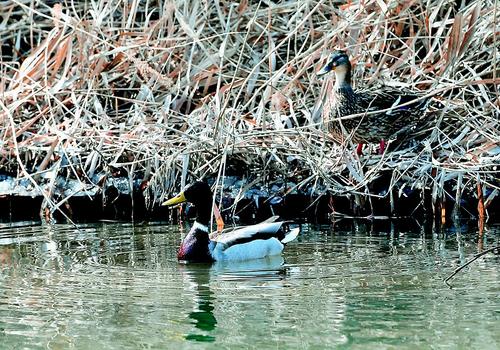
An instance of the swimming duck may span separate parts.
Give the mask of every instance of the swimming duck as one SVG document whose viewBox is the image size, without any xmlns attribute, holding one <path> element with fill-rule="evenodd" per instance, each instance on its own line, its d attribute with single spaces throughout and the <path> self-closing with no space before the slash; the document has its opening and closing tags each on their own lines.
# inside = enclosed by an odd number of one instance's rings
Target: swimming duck
<svg viewBox="0 0 500 350">
<path fill-rule="evenodd" d="M 286 232 L 285 227 L 289 225 L 284 222 L 277 222 L 273 219 L 254 225 L 223 230 L 216 238 L 210 238 L 208 226 L 210 221 L 213 195 L 211 190 L 207 183 L 199 181 L 185 187 L 178 195 L 166 201 L 161 205 L 170 206 L 185 202 L 193 203 L 197 209 L 197 215 L 194 223 L 189 232 L 182 242 L 178 254 L 178 260 L 193 262 L 238 261 L 257 259 L 279 254 L 283 251 L 285 244 L 295 239 L 299 232 L 299 227 Z"/>
<path fill-rule="evenodd" d="M 331 106 L 332 120 L 328 126 L 334 137 L 345 139 L 346 134 L 351 135 L 353 141 L 358 144 L 357 151 L 358 155 L 362 154 L 363 143 L 369 143 L 380 142 L 379 153 L 383 154 L 386 140 L 404 134 L 408 134 L 415 126 L 419 118 L 424 115 L 430 100 L 415 93 L 389 87 L 380 88 L 374 91 L 360 90 L 354 91 L 351 85 L 351 65 L 347 53 L 341 50 L 337 50 L 330 55 L 326 65 L 316 74 L 320 76 L 334 71 L 336 78 L 333 90 L 333 101 Z M 337 120 L 355 114 L 361 114 L 356 117 Z M 364 113 L 376 112 L 369 114 Z"/>
</svg>

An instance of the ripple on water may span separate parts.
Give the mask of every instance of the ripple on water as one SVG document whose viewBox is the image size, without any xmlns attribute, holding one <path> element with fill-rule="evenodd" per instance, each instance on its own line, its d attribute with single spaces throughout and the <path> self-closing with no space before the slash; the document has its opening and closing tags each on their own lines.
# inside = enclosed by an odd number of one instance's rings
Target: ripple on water
<svg viewBox="0 0 500 350">
<path fill-rule="evenodd" d="M 248 262 L 182 265 L 176 262 L 176 250 L 186 228 L 162 225 L 134 226 L 128 224 L 88 224 L 76 228 L 71 225 L 0 227 L 0 339 L 7 348 L 68 348 L 136 348 L 145 347 L 160 348 L 169 347 L 190 348 L 193 341 L 214 349 L 235 347 L 276 348 L 454 348 L 465 344 L 467 348 L 500 348 L 500 311 L 498 279 L 500 262 L 498 256 L 486 256 L 453 280 L 455 288 L 450 290 L 441 281 L 446 275 L 477 252 L 478 246 L 472 235 L 441 235 L 368 233 L 358 229 L 352 232 L 319 231 L 307 225 L 297 241 L 290 243 L 282 256 Z M 490 230 L 484 247 L 498 244 L 498 230 Z"/>
</svg>

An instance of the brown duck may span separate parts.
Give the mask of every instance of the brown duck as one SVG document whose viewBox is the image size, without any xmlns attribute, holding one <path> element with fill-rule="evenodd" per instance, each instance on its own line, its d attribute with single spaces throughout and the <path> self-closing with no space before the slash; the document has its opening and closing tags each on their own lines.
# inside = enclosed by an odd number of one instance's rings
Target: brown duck
<svg viewBox="0 0 500 350">
<path fill-rule="evenodd" d="M 316 74 L 321 76 L 334 70 L 336 77 L 335 84 L 332 92 L 333 96 L 328 127 L 335 137 L 343 139 L 350 135 L 352 140 L 358 144 L 357 151 L 358 155 L 362 154 L 363 143 L 380 143 L 380 155 L 384 152 L 386 141 L 401 135 L 411 133 L 419 119 L 425 114 L 430 98 L 422 96 L 414 92 L 409 92 L 389 87 L 383 87 L 373 91 L 361 90 L 354 91 L 351 85 L 351 64 L 347 55 L 344 51 L 338 50 L 331 54 L 326 65 Z M 344 117 L 360 114 L 351 118 Z"/>
</svg>

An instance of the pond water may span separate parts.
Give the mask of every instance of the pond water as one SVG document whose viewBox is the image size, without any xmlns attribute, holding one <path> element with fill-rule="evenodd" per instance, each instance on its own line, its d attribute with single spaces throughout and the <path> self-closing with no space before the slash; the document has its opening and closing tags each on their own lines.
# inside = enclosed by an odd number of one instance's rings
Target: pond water
<svg viewBox="0 0 500 350">
<path fill-rule="evenodd" d="M 500 256 L 488 253 L 457 275 L 451 282 L 452 290 L 443 283 L 443 278 L 479 251 L 500 244 L 500 229 L 490 227 L 480 241 L 474 228 L 458 227 L 437 233 L 376 231 L 368 225 L 353 222 L 349 229 L 303 225 L 300 237 L 288 245 L 283 256 L 237 264 L 179 264 L 176 260 L 176 250 L 188 227 L 155 224 L 135 226 L 128 224 L 86 224 L 76 229 L 68 225 L 0 227 L 0 349 L 188 349 L 192 348 L 353 349 L 496 349 L 500 348 Z"/>
</svg>

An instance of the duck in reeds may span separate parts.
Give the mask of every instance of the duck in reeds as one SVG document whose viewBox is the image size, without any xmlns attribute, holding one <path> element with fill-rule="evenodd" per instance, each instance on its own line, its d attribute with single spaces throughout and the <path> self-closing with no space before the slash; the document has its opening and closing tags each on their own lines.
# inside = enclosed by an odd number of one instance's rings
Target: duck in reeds
<svg viewBox="0 0 500 350">
<path fill-rule="evenodd" d="M 275 222 L 274 218 L 259 224 L 224 230 L 215 238 L 210 239 L 208 226 L 210 221 L 213 195 L 211 190 L 207 183 L 199 181 L 188 186 L 176 196 L 166 201 L 161 205 L 170 206 L 185 202 L 193 203 L 197 210 L 197 216 L 191 229 L 182 242 L 178 254 L 178 260 L 193 262 L 236 261 L 265 258 L 265 257 L 279 254 L 283 251 L 285 244 L 295 239 L 299 232 L 299 227 L 288 231 L 284 229 L 288 226 L 285 222 Z"/>
<path fill-rule="evenodd" d="M 351 64 L 345 51 L 337 50 L 330 55 L 326 65 L 316 74 L 320 76 L 334 71 L 336 76 L 330 113 L 332 119 L 328 126 L 333 135 L 344 140 L 349 134 L 354 143 L 358 143 L 357 151 L 358 155 L 362 154 L 363 143 L 373 143 L 380 142 L 379 153 L 383 154 L 387 140 L 402 135 L 411 133 L 420 117 L 424 115 L 430 100 L 428 97 L 423 97 L 415 93 L 389 87 L 380 88 L 373 91 L 361 90 L 354 91 L 351 84 Z M 351 115 L 358 115 L 350 118 Z"/>
</svg>

